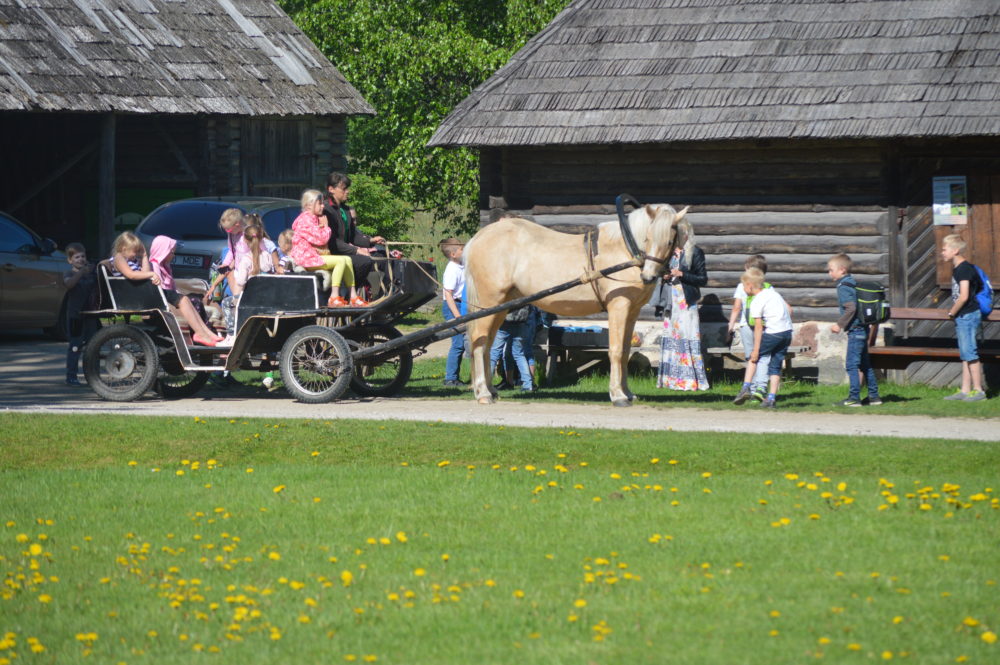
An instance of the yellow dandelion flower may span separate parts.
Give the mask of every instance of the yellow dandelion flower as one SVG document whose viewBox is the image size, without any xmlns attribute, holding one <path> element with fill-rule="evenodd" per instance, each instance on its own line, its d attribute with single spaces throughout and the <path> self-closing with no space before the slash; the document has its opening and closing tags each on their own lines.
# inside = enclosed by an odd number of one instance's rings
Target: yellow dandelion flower
<svg viewBox="0 0 1000 665">
<path fill-rule="evenodd" d="M 268 553 L 268 558 L 271 560 L 275 561 L 279 561 L 281 558 L 281 554 L 275 551 L 272 551 Z"/>
<path fill-rule="evenodd" d="M 439 468 L 443 468 L 449 466 L 451 462 L 447 460 L 443 460 L 439 462 L 438 461 L 437 465 Z"/>
<path fill-rule="evenodd" d="M 286 485 L 278 485 L 273 488 L 273 492 L 276 494 L 280 493 L 286 489 Z"/>
<path fill-rule="evenodd" d="M 353 574 L 347 570 L 343 570 L 340 575 L 340 579 L 344 587 L 350 586 L 353 582 Z"/>
<path fill-rule="evenodd" d="M 44 604 L 47 604 L 51 602 L 52 598 L 49 594 L 40 594 L 38 597 L 38 601 Z"/>
<path fill-rule="evenodd" d="M 441 555 L 441 560 L 444 562 L 448 562 L 450 559 L 450 555 L 446 553 L 445 553 Z"/>
<path fill-rule="evenodd" d="M 701 477 L 706 479 L 712 477 L 712 473 L 706 471 L 701 474 Z"/>
<path fill-rule="evenodd" d="M 863 648 L 860 644 L 856 643 L 850 643 L 846 645 L 846 649 L 853 651 L 859 651 Z"/>
<path fill-rule="evenodd" d="M 29 552 L 31 556 L 37 556 L 41 555 L 43 550 L 40 544 L 36 543 L 32 543 L 29 547 Z"/>
<path fill-rule="evenodd" d="M 998 638 L 995 632 L 990 631 L 986 631 L 980 635 L 982 640 L 988 644 L 994 644 Z"/>
<path fill-rule="evenodd" d="M 882 652 L 881 657 L 884 660 L 891 660 L 894 656 L 893 652 L 887 650 Z"/>
<path fill-rule="evenodd" d="M 525 594 L 525 592 L 524 591 L 520 589 L 516 589 L 513 593 L 513 597 L 520 599 L 524 598 Z"/>
<path fill-rule="evenodd" d="M 425 569 L 421 568 L 416 568 L 413 572 L 414 575 L 418 577 L 422 577 L 426 575 L 426 573 Z"/>
<path fill-rule="evenodd" d="M 579 608 L 583 608 L 587 606 L 587 601 L 584 599 L 578 599 L 574 601 L 574 607 Z"/>
<path fill-rule="evenodd" d="M 968 616 L 963 619 L 963 624 L 969 627 L 975 627 L 979 625 L 979 621 L 971 616 Z"/>
</svg>

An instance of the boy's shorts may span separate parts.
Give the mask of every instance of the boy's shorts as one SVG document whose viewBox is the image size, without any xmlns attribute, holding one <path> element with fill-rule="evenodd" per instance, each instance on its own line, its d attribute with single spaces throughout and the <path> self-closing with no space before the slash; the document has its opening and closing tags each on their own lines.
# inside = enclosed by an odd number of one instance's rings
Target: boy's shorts
<svg viewBox="0 0 1000 665">
<path fill-rule="evenodd" d="M 968 362 L 979 360 L 976 337 L 981 324 L 982 316 L 981 312 L 977 309 L 966 314 L 960 315 L 955 318 L 956 334 L 959 350 L 960 360 Z"/>
<path fill-rule="evenodd" d="M 782 364 L 791 341 L 792 337 L 792 330 L 782 332 L 774 334 L 764 333 L 761 339 L 761 344 L 758 357 L 771 356 L 768 366 L 768 376 L 780 375 Z"/>
</svg>

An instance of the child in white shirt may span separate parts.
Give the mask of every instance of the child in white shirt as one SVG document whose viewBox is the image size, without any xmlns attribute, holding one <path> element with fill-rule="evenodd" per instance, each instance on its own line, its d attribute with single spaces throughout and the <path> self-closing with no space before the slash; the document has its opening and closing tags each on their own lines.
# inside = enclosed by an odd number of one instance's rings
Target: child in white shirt
<svg viewBox="0 0 1000 665">
<path fill-rule="evenodd" d="M 734 403 L 741 404 L 749 398 L 751 393 L 751 382 L 761 357 L 770 353 L 770 360 L 768 364 L 769 391 L 761 406 L 765 408 L 775 408 L 776 397 L 780 384 L 781 367 L 792 337 L 792 325 L 790 308 L 774 288 L 764 288 L 764 275 L 760 270 L 750 268 L 741 277 L 741 282 L 748 296 L 753 298 L 749 307 L 749 315 L 754 321 L 754 347 L 748 359 L 743 385 Z"/>
</svg>

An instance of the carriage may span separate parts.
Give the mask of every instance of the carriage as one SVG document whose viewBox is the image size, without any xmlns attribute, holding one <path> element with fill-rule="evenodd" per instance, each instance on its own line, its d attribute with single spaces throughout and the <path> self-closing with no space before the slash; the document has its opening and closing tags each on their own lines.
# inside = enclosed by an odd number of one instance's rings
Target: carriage
<svg viewBox="0 0 1000 665">
<path fill-rule="evenodd" d="M 360 357 L 358 352 L 403 337 L 394 324 L 436 296 L 435 267 L 429 262 L 387 258 L 376 260 L 372 306 L 361 308 L 328 308 L 321 282 L 316 274 L 258 275 L 249 278 L 236 310 L 233 347 L 210 347 L 193 344 L 189 331 L 170 311 L 161 288 L 148 280 L 134 281 L 108 274 L 102 265 L 99 269 L 102 308 L 84 313 L 105 322 L 87 344 L 83 360 L 84 373 L 90 386 L 102 399 L 131 402 L 153 388 L 167 399 L 193 396 L 215 372 L 242 370 L 263 371 L 277 365 L 285 387 L 299 402 L 324 403 L 341 397 L 349 388 L 361 396 L 388 396 L 397 393 L 408 382 L 413 364 L 413 351 L 437 339 L 432 334 L 410 345 Z"/>
</svg>

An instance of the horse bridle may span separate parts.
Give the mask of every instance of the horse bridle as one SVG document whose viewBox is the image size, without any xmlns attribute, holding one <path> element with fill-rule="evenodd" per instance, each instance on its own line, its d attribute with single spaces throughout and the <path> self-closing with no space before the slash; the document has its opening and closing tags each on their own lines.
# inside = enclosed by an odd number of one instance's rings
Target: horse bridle
<svg viewBox="0 0 1000 665">
<path fill-rule="evenodd" d="M 669 260 L 671 252 L 662 258 L 655 257 L 644 252 L 638 245 L 627 221 L 624 209 L 626 203 L 631 205 L 636 209 L 642 207 L 635 198 L 628 194 L 623 193 L 617 197 L 615 203 L 618 216 L 621 233 L 628 251 L 634 259 L 641 261 L 647 260 L 661 264 L 665 264 Z"/>
</svg>

